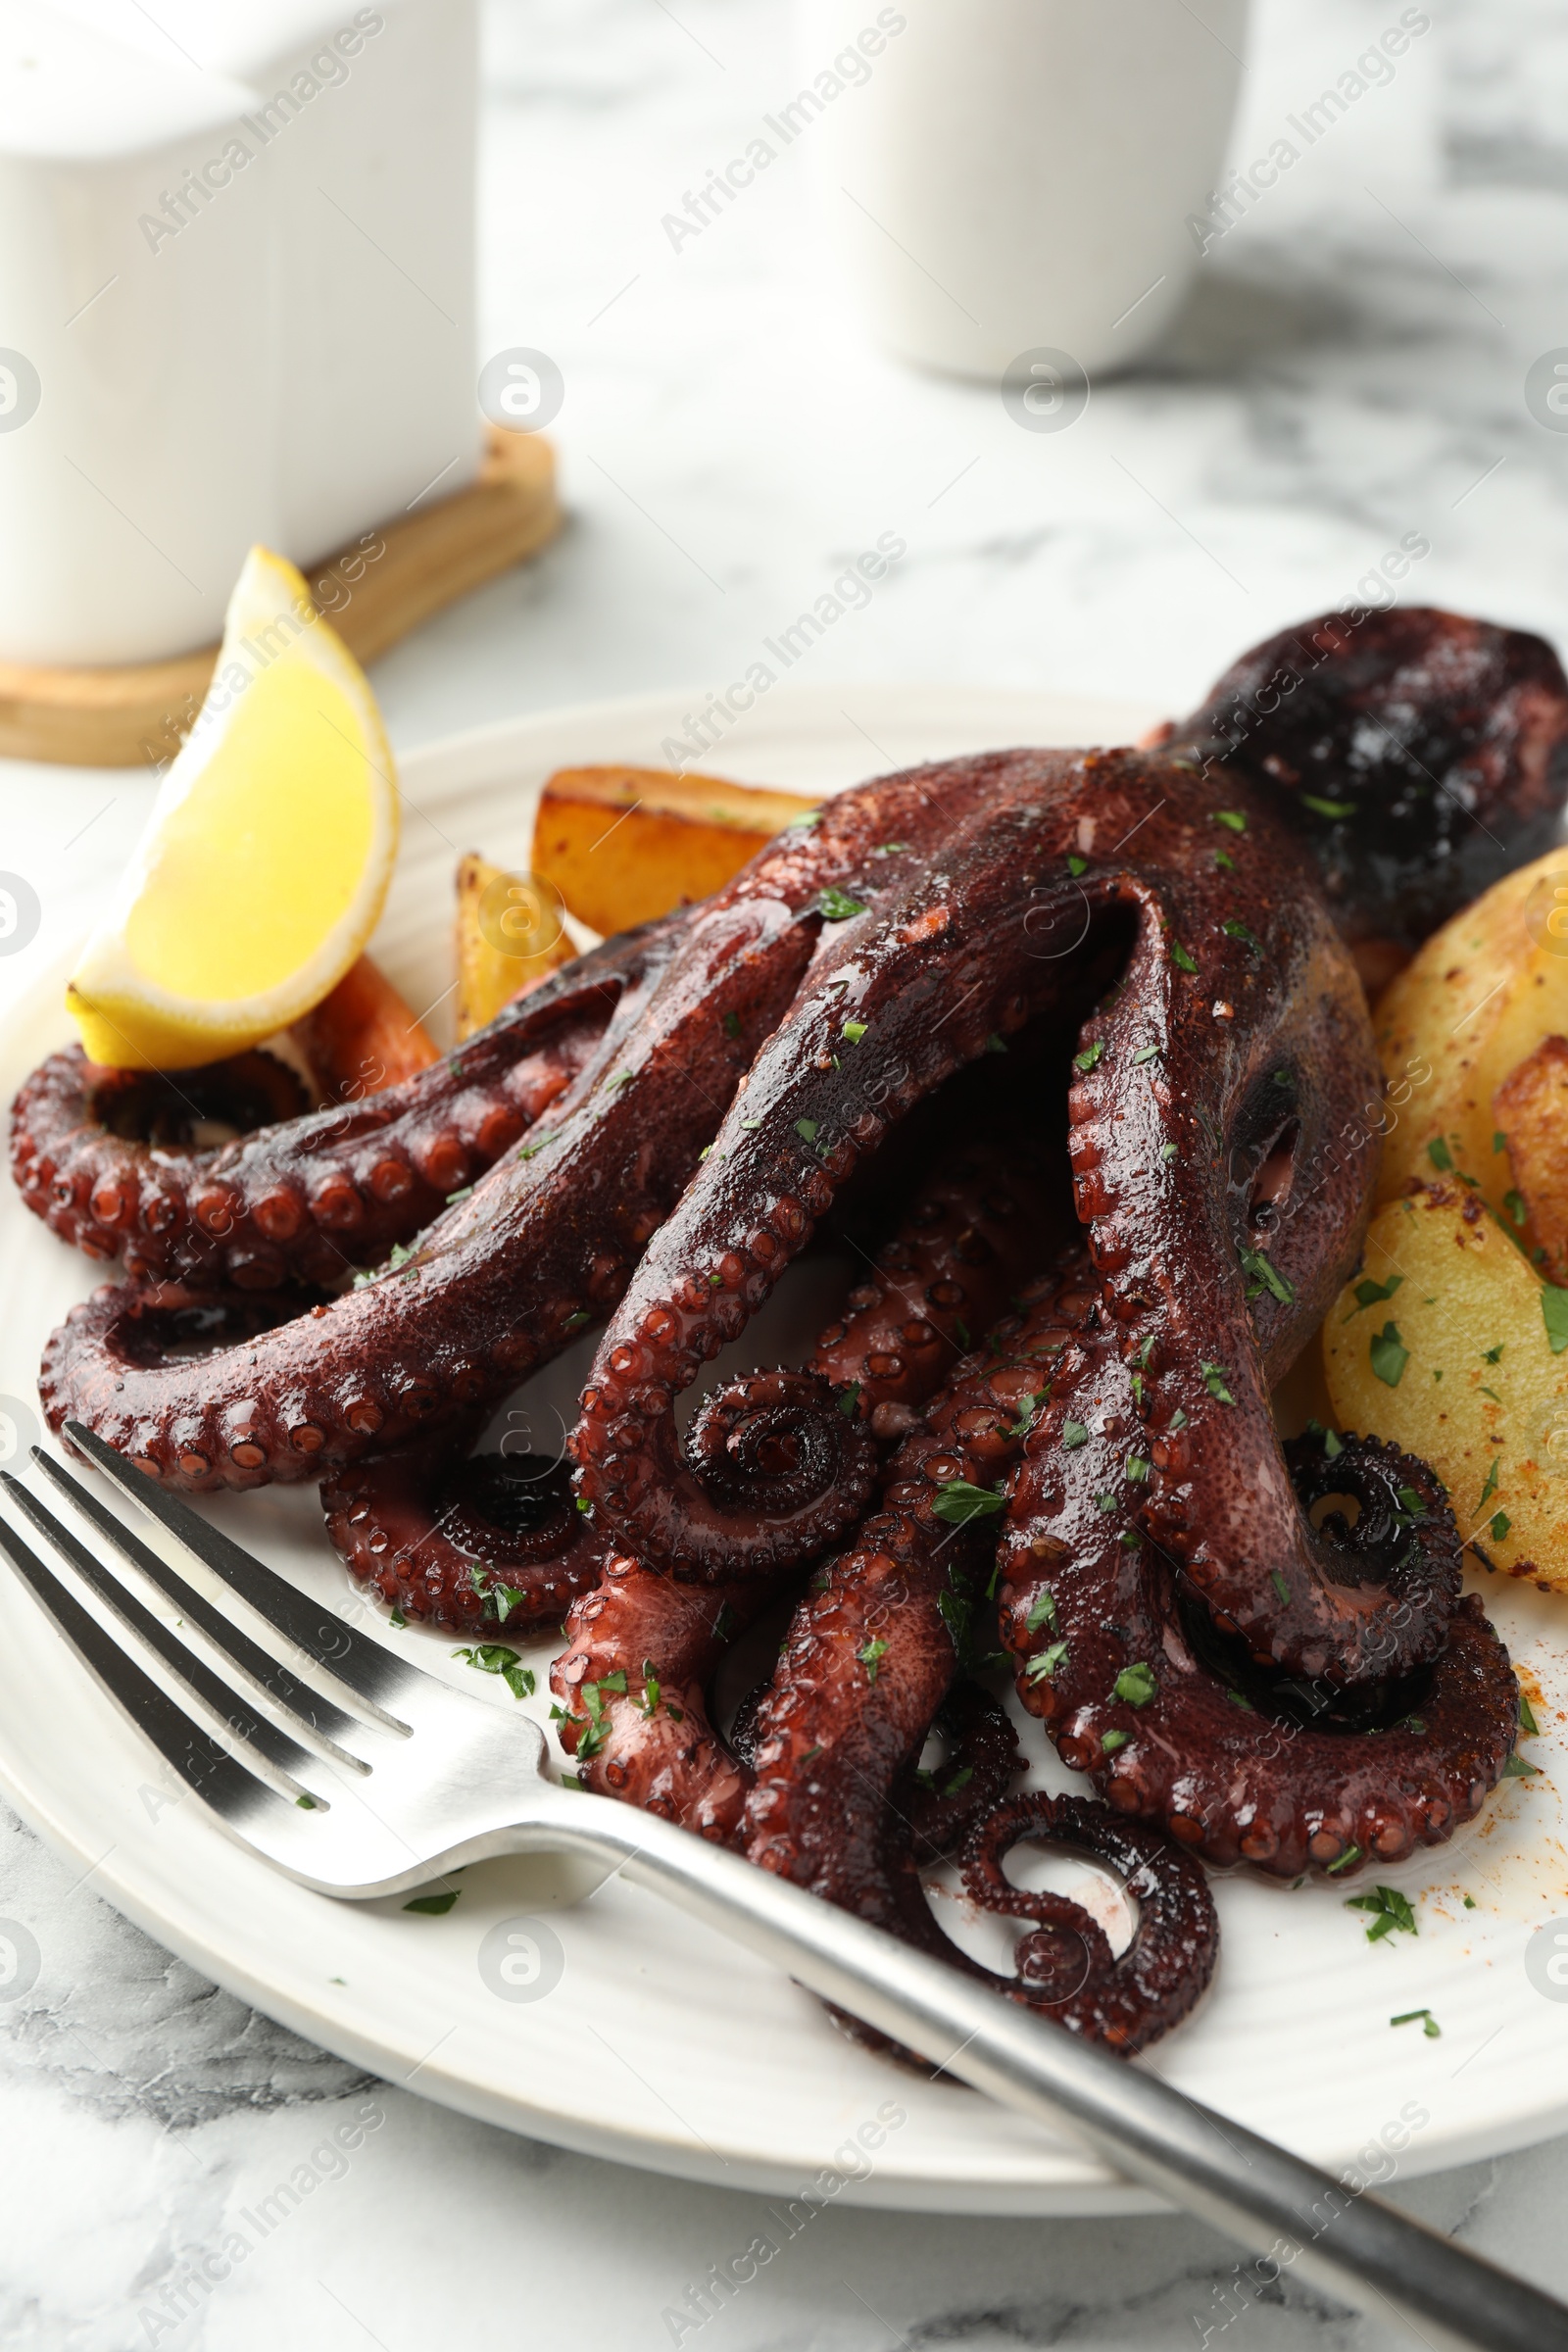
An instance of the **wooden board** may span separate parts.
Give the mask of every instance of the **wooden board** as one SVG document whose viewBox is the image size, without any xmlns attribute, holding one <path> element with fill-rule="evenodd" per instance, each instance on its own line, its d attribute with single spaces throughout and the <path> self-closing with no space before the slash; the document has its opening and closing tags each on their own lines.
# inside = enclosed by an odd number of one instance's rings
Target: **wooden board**
<svg viewBox="0 0 1568 2352">
<path fill-rule="evenodd" d="M 310 569 L 313 594 L 358 661 L 368 664 L 444 606 L 541 550 L 561 528 L 553 448 L 542 436 L 508 433 L 491 426 L 480 473 L 469 486 L 387 524 Z M 216 644 L 162 662 L 104 667 L 69 667 L 0 663 L 0 756 L 99 766 L 155 765 L 173 755 L 200 708 L 219 651 Z"/>
</svg>

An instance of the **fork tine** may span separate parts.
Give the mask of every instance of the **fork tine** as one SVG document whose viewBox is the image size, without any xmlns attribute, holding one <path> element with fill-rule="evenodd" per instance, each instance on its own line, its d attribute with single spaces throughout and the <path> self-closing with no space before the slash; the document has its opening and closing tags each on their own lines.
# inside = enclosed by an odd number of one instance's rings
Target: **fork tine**
<svg viewBox="0 0 1568 2352">
<path fill-rule="evenodd" d="M 53 1458 L 34 1446 L 31 1452 L 39 1467 L 86 1519 L 221 1650 L 237 1670 L 304 1725 L 334 1744 L 362 1728 L 359 1721 L 322 1696 L 264 1649 L 113 1515 L 106 1505 Z M 31 1496 L 8 1477 L 19 1505 L 32 1515 Z"/>
<path fill-rule="evenodd" d="M 243 1695 L 224 1683 L 100 1562 L 62 1522 L 7 1473 L 0 1473 L 0 1482 L 11 1498 L 58 1552 L 67 1557 L 103 1603 L 136 1636 L 158 1654 L 185 1686 L 228 1725 L 231 1731 L 291 1777 L 309 1769 L 317 1759 L 288 1735 L 258 1714 Z M 353 1765 L 359 1761 L 340 1750 L 343 1759 Z"/>
<path fill-rule="evenodd" d="M 335 1619 L 196 1513 L 182 1499 L 157 1485 L 83 1424 L 68 1420 L 64 1432 L 70 1443 L 116 1482 L 132 1500 L 306 1654 L 379 1710 L 394 1729 L 407 1732 L 408 1726 L 382 1703 L 405 1692 L 413 1698 L 423 1676 L 392 1657 L 384 1648 Z"/>
<path fill-rule="evenodd" d="M 238 1827 L 269 1807 L 277 1807 L 280 1815 L 292 1812 L 286 1801 L 247 1770 L 167 1695 L 120 1646 L 111 1634 L 92 1617 L 8 1524 L 0 1519 L 0 1546 L 64 1638 L 135 1727 L 147 1737 L 185 1783 L 227 1821 Z"/>
</svg>

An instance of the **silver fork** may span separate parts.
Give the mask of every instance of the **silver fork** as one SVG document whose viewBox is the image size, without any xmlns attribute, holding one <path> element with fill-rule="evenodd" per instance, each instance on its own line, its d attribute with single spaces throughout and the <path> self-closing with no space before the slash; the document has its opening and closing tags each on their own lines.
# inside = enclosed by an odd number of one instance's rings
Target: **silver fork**
<svg viewBox="0 0 1568 2352">
<path fill-rule="evenodd" d="M 88 1587 L 110 1618 L 156 1654 L 186 1692 L 227 1726 L 232 1751 L 136 1664 L 106 1617 L 90 1611 L 3 1518 L 0 1545 L 54 1623 L 109 1693 L 233 1837 L 304 1886 L 341 1899 L 384 1896 L 421 1886 L 445 1870 L 506 1853 L 564 1849 L 606 1862 L 786 1969 L 793 1977 L 1004 2104 L 1072 2133 L 1111 2165 L 1283 2267 L 1367 2309 L 1390 2309 L 1428 2343 L 1510 2352 L 1568 2352 L 1568 2309 L 1367 2194 L 1355 2196 L 1317 2168 L 924 1954 L 667 1822 L 552 1782 L 538 1725 L 453 1690 L 335 1618 L 141 1473 L 82 1425 L 67 1424 L 72 1444 L 338 1688 L 327 1699 L 197 1592 L 59 1463 L 34 1447 L 35 1461 L 82 1521 L 165 1594 L 227 1663 L 217 1673 L 32 1493 L 2 1473 L 7 1497 Z"/>
</svg>

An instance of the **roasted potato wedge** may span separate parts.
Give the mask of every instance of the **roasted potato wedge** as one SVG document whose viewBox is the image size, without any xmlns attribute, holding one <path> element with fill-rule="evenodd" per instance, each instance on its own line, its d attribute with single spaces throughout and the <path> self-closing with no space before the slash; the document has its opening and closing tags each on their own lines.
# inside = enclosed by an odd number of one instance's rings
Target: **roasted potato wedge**
<svg viewBox="0 0 1568 2352">
<path fill-rule="evenodd" d="M 1568 1035 L 1568 851 L 1558 850 L 1505 877 L 1431 938 L 1378 1003 L 1375 1025 L 1388 1090 L 1379 1200 L 1396 1199 L 1411 1183 L 1457 1171 L 1472 1178 L 1497 1213 L 1508 1214 L 1508 1195 L 1522 1189 L 1507 1150 L 1505 1124 L 1494 1108 L 1496 1092 L 1551 1033 Z"/>
<path fill-rule="evenodd" d="M 1493 1098 L 1497 1132 L 1504 1134 L 1516 1189 L 1504 1199 L 1504 1213 L 1521 1229 L 1526 1250 L 1549 1281 L 1561 1284 L 1568 1272 L 1568 1038 L 1549 1036 L 1504 1079 Z"/>
<path fill-rule="evenodd" d="M 472 852 L 461 858 L 457 874 L 457 1034 L 460 1042 L 485 1025 L 509 1002 L 573 956 L 576 951 L 564 928 L 559 894 L 530 875 L 513 874 Z"/>
<path fill-rule="evenodd" d="M 554 886 L 572 915 L 607 936 L 714 893 L 780 830 L 809 813 L 814 804 L 795 795 L 750 787 L 704 775 L 618 765 L 559 770 L 544 787 L 535 826 L 531 867 L 536 878 Z"/>
<path fill-rule="evenodd" d="M 1336 1422 L 1344 1429 L 1392 1441 L 1432 1465 L 1447 1487 L 1461 1534 L 1487 1563 L 1543 1587 L 1568 1591 L 1568 1293 L 1544 1284 L 1477 1192 L 1439 1182 L 1378 1211 L 1369 1233 L 1362 1274 L 1347 1288 L 1322 1328 L 1324 1369 Z"/>
</svg>

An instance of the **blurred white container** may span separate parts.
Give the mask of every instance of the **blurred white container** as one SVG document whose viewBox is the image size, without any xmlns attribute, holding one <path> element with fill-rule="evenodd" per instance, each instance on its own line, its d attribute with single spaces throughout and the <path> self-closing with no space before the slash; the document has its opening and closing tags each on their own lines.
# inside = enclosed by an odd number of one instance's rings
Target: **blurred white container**
<svg viewBox="0 0 1568 2352">
<path fill-rule="evenodd" d="M 159 658 L 215 638 L 246 549 L 260 538 L 305 565 L 418 500 L 458 488 L 477 470 L 483 429 L 474 395 L 473 172 L 475 72 L 473 0 L 383 0 L 372 9 L 314 0 L 160 0 L 156 22 L 132 0 L 0 0 L 0 661 L 97 664 Z"/>
<path fill-rule="evenodd" d="M 935 368 L 997 380 L 1017 358 L 1045 347 L 1069 356 L 1090 375 L 1129 364 L 1155 341 L 1181 306 L 1200 255 L 1185 222 L 1219 180 L 1242 70 L 1248 0 L 903 0 L 879 10 L 871 0 L 798 0 L 797 78 L 817 102 L 805 136 L 828 219 L 875 335 L 900 355 Z"/>
</svg>

